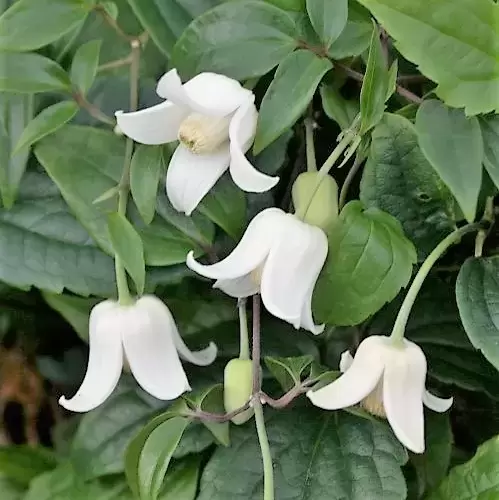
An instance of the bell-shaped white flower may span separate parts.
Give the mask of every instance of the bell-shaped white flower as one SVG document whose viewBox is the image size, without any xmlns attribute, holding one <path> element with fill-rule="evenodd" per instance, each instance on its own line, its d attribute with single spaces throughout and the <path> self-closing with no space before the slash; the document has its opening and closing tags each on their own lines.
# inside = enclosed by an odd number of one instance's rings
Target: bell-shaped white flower
<svg viewBox="0 0 499 500">
<path fill-rule="evenodd" d="M 276 208 L 269 208 L 259 213 L 250 223 L 240 242 L 228 257 L 217 263 L 210 265 L 202 265 L 195 260 L 191 251 L 187 257 L 187 266 L 205 277 L 217 279 L 215 286 L 231 296 L 240 298 L 260 293 L 265 306 L 270 313 L 290 323 L 296 328 L 302 327 L 316 334 L 322 333 L 324 325 L 315 325 L 312 317 L 311 304 L 314 287 L 327 255 L 328 249 L 327 237 L 322 229 L 303 222 L 295 216 Z"/>
<path fill-rule="evenodd" d="M 141 298 L 131 305 L 124 306 L 113 300 L 107 300 L 100 303 L 93 308 L 90 315 L 89 332 L 89 343 L 90 351 L 86 375 L 77 393 L 69 400 L 63 397 L 58 402 L 67 409 L 76 412 L 84 412 L 92 410 L 101 404 L 111 395 L 119 380 L 124 363 L 127 362 L 133 375 L 141 387 L 156 398 L 163 400 L 174 399 L 191 389 L 178 355 L 191 363 L 203 366 L 210 364 L 216 358 L 217 348 L 213 343 L 201 351 L 191 352 L 182 340 L 170 311 L 164 303 L 155 296 L 149 295 Z"/>
<path fill-rule="evenodd" d="M 425 388 L 427 367 L 425 355 L 418 345 L 404 338 L 400 346 L 387 336 L 370 336 L 363 341 L 358 348 L 353 359 L 348 352 L 343 354 L 339 368 L 345 373 L 330 384 L 316 391 L 309 391 L 307 395 L 314 405 L 329 410 L 344 408 L 360 403 L 372 413 L 386 417 L 399 441 L 414 453 L 423 453 L 425 448 L 423 404 L 434 411 L 446 412 L 452 404 L 453 399 L 441 399 L 428 392 Z"/>
<path fill-rule="evenodd" d="M 258 113 L 254 104 L 254 94 L 243 87 L 237 81 L 222 75 L 211 73 L 201 73 L 183 85 L 176 70 L 172 69 L 158 81 L 157 94 L 167 101 L 139 111 L 127 113 L 116 112 L 117 123 L 122 132 L 139 143 L 154 145 L 180 140 L 180 144 L 172 156 L 167 173 L 166 182 L 167 195 L 176 209 L 189 215 L 228 168 L 234 181 L 242 190 L 250 192 L 263 192 L 272 188 L 279 181 L 278 177 L 270 177 L 256 170 L 244 155 L 254 141 Z"/>
</svg>

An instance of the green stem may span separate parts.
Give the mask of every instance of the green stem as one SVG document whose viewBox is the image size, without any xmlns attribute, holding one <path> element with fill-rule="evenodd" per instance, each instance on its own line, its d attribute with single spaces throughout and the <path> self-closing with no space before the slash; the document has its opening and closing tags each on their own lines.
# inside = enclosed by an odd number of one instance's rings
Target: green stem
<svg viewBox="0 0 499 500">
<path fill-rule="evenodd" d="M 254 398 L 253 403 L 254 414 L 263 463 L 264 475 L 264 495 L 263 500 L 274 500 L 274 485 L 273 468 L 271 452 L 265 425 L 262 403 L 259 396 Z"/>
<path fill-rule="evenodd" d="M 465 234 L 476 231 L 482 228 L 482 223 L 473 223 L 462 227 L 454 231 L 441 241 L 428 256 L 423 263 L 417 273 L 405 297 L 394 324 L 391 336 L 394 342 L 401 342 L 404 337 L 406 325 L 411 311 L 418 294 L 427 275 L 435 263 L 445 252 L 450 246 L 458 242 Z"/>
<path fill-rule="evenodd" d="M 314 138 L 314 121 L 310 118 L 306 118 L 304 121 L 305 129 L 306 149 L 307 167 L 307 171 L 312 172 L 316 172 L 317 168 L 315 151 Z"/>
<path fill-rule="evenodd" d="M 483 247 L 488 235 L 488 229 L 480 229 L 477 234 L 475 241 L 475 251 L 474 253 L 475 257 L 481 257 L 483 252 Z M 482 220 L 492 223 L 494 220 L 494 198 L 491 196 L 486 198 L 485 209 Z"/>
<path fill-rule="evenodd" d="M 250 360 L 249 344 L 249 340 L 247 318 L 246 301 L 245 297 L 238 300 L 239 321 L 240 325 L 240 347 L 239 358 L 243 360 Z"/>
<path fill-rule="evenodd" d="M 338 204 L 338 208 L 340 211 L 345 204 L 350 186 L 358 171 L 363 162 L 363 158 L 357 152 L 357 155 L 352 166 L 347 175 L 341 189 Z"/>
</svg>

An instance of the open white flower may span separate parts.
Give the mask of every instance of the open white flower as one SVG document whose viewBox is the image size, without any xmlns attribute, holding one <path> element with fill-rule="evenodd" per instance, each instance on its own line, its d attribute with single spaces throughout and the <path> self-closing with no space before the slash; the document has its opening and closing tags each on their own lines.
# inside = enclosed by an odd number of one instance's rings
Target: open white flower
<svg viewBox="0 0 499 500">
<path fill-rule="evenodd" d="M 363 406 L 372 413 L 386 417 L 399 441 L 414 453 L 423 453 L 425 448 L 423 404 L 434 411 L 446 412 L 452 404 L 453 399 L 441 399 L 428 392 L 425 388 L 427 366 L 424 352 L 414 343 L 404 338 L 402 345 L 397 345 L 387 336 L 370 336 L 363 341 L 358 348 L 353 359 L 348 352 L 343 354 L 339 368 L 345 373 L 330 384 L 316 391 L 309 391 L 307 395 L 314 405 L 329 410 L 334 410 L 347 407 L 364 402 Z"/>
<path fill-rule="evenodd" d="M 167 173 L 166 182 L 167 195 L 176 209 L 189 215 L 228 168 L 234 181 L 242 190 L 250 192 L 262 192 L 270 190 L 280 178 L 267 176 L 254 168 L 244 155 L 254 141 L 258 113 L 255 106 L 253 93 L 240 85 L 237 81 L 222 75 L 211 73 L 201 73 L 183 85 L 176 70 L 172 69 L 159 80 L 156 93 L 166 101 L 155 106 L 131 113 L 116 112 L 117 123 L 122 132 L 139 143 L 154 145 L 180 140 L 180 144 L 172 156 Z"/>
<path fill-rule="evenodd" d="M 323 332 L 324 325 L 314 325 L 311 308 L 311 303 L 314 287 L 327 255 L 328 249 L 327 237 L 321 229 L 303 222 L 296 217 L 277 208 L 269 208 L 259 213 L 250 223 L 240 242 L 228 257 L 213 265 L 202 265 L 195 260 L 191 251 L 186 258 L 188 267 L 200 274 L 209 278 L 217 279 L 215 286 L 231 296 L 240 298 L 260 293 L 265 306 L 270 313 L 292 324 L 296 328 L 302 327 L 316 334 Z"/>
<path fill-rule="evenodd" d="M 105 401 L 111 394 L 119 381 L 124 362 L 128 362 L 131 372 L 141 387 L 156 398 L 163 400 L 174 399 L 191 389 L 178 355 L 191 363 L 203 366 L 210 364 L 216 358 L 217 348 L 213 343 L 201 351 L 191 352 L 182 340 L 170 311 L 164 303 L 155 296 L 149 295 L 139 299 L 132 305 L 124 306 L 113 300 L 106 300 L 95 306 L 91 312 L 89 327 L 89 342 L 90 352 L 86 375 L 77 393 L 68 401 L 64 396 L 58 402 L 67 409 L 76 412 L 84 412 L 94 409 Z"/>
</svg>

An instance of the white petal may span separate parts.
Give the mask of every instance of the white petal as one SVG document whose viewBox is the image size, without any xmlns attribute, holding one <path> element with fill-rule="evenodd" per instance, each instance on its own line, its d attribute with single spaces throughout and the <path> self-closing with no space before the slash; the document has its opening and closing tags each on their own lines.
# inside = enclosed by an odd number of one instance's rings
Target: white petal
<svg viewBox="0 0 499 500">
<path fill-rule="evenodd" d="M 303 305 L 301 313 L 300 324 L 301 327 L 309 331 L 315 335 L 319 335 L 323 332 L 325 328 L 325 324 L 316 325 L 313 319 L 312 308 L 312 300 L 315 282 L 309 289 L 306 295 Z"/>
<path fill-rule="evenodd" d="M 254 217 L 248 226 L 242 238 L 234 250 L 224 259 L 217 263 L 210 265 L 203 265 L 197 262 L 193 256 L 193 252 L 189 253 L 186 260 L 187 266 L 199 274 L 209 278 L 225 280 L 239 278 L 248 274 L 259 266 L 264 261 L 268 254 L 277 229 L 284 213 L 281 209 L 274 208 L 264 210 Z"/>
<path fill-rule="evenodd" d="M 426 366 L 426 360 L 424 354 L 418 346 L 410 341 L 404 340 L 403 347 L 393 348 L 386 362 L 383 380 L 383 402 L 387 418 L 398 440 L 414 453 L 423 453 L 425 448 L 424 433 L 423 394 L 425 390 Z"/>
<path fill-rule="evenodd" d="M 303 305 L 308 304 L 310 292 L 313 288 L 327 256 L 328 248 L 327 237 L 321 229 L 302 222 L 292 214 L 286 214 L 279 222 L 279 227 L 275 229 L 276 233 L 276 240 L 271 248 L 263 269 L 261 284 L 261 290 L 262 300 L 266 308 L 274 315 L 291 323 L 298 329 L 301 323 Z"/>
<path fill-rule="evenodd" d="M 350 351 L 346 350 L 348 351 L 343 352 L 340 359 L 339 368 L 342 373 L 346 372 L 351 366 L 353 363 L 354 358 L 353 357 L 350 352 Z"/>
<path fill-rule="evenodd" d="M 423 394 L 423 404 L 430 409 L 436 412 L 442 413 L 447 411 L 451 407 L 453 402 L 453 398 L 449 398 L 447 399 L 438 397 L 430 393 L 429 391 L 425 390 Z"/>
<path fill-rule="evenodd" d="M 189 110 L 178 106 L 170 102 L 164 102 L 157 105 L 135 112 L 125 113 L 119 110 L 115 114 L 117 121 L 119 127 L 124 134 L 139 143 L 153 145 L 163 144 L 177 140 L 178 132 L 181 123 L 189 115 Z"/>
<path fill-rule="evenodd" d="M 127 328 L 123 330 L 123 346 L 132 372 L 139 385 L 146 391 L 155 397 L 162 400 L 170 400 L 175 399 L 190 388 L 188 381 L 178 355 L 173 337 L 176 326 L 168 309 L 164 303 L 154 296 L 142 296 L 130 310 Z"/>
<path fill-rule="evenodd" d="M 279 181 L 279 177 L 274 177 L 266 175 L 254 168 L 252 164 L 246 159 L 245 154 L 253 142 L 258 115 L 252 99 L 250 99 L 239 108 L 234 115 L 230 123 L 229 132 L 231 161 L 230 166 L 230 173 L 235 183 L 243 190 L 249 192 L 264 192 L 269 190 L 275 186 Z"/>
<path fill-rule="evenodd" d="M 121 327 L 123 326 L 119 320 L 119 306 L 115 301 L 107 300 L 96 305 L 91 311 L 89 325 L 89 340 L 90 352 L 86 375 L 77 393 L 69 400 L 62 396 L 58 402 L 66 409 L 76 412 L 87 412 L 102 404 L 111 394 L 117 385 L 122 371 L 123 359 L 123 350 L 121 336 Z"/>
<path fill-rule="evenodd" d="M 203 114 L 214 116 L 225 116 L 233 112 L 247 99 L 252 95 L 252 92 L 242 87 L 239 82 L 223 75 L 208 72 L 199 74 L 184 84 L 183 85 L 176 69 L 172 69 L 159 80 L 157 87 L 157 93 L 162 97 L 182 106 L 187 107 L 196 112 Z"/>
<path fill-rule="evenodd" d="M 236 298 L 242 298 L 251 296 L 259 292 L 260 287 L 256 280 L 253 278 L 251 274 L 247 274 L 242 277 L 228 280 L 217 280 L 213 286 L 215 288 L 221 289 L 226 294 Z"/>
<path fill-rule="evenodd" d="M 384 364 L 384 343 L 382 337 L 372 336 L 364 340 L 360 345 L 356 353 L 351 367 L 342 375 L 332 383 L 314 392 L 310 391 L 306 394 L 314 405 L 329 410 L 334 410 L 351 406 L 359 402 L 372 392 L 382 375 Z"/>
<path fill-rule="evenodd" d="M 198 351 L 191 351 L 185 343 L 178 331 L 172 316 L 171 318 L 172 323 L 175 327 L 172 331 L 174 343 L 181 358 L 189 362 L 198 366 L 206 366 L 211 364 L 216 358 L 218 350 L 216 344 L 212 342 L 205 348 Z"/>
<path fill-rule="evenodd" d="M 182 145 L 179 145 L 171 158 L 166 177 L 166 190 L 169 199 L 175 209 L 190 215 L 204 197 L 214 185 L 228 167 L 230 158 L 228 145 L 221 146 L 217 151 L 207 154 L 194 154 Z"/>
</svg>

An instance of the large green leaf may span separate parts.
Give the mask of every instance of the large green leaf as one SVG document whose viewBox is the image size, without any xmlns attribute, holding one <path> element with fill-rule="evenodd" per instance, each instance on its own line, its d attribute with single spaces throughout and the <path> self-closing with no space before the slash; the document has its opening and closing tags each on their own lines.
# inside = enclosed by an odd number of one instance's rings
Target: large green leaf
<svg viewBox="0 0 499 500">
<path fill-rule="evenodd" d="M 264 2 L 248 0 L 233 2 L 227 2 L 205 13 L 188 26 L 175 46 L 173 54 L 173 64 L 186 79 L 204 71 L 212 71 L 238 79 L 252 78 L 264 74 L 278 64 L 297 47 L 297 36 L 294 20 L 288 13 Z"/>
<path fill-rule="evenodd" d="M 0 91 L 19 93 L 32 93 L 56 90 L 64 90 L 69 91 L 71 87 L 71 83 L 69 77 L 57 63 L 45 57 L 38 54 L 32 53 L 19 54 L 6 52 L 0 52 Z"/>
<path fill-rule="evenodd" d="M 476 454 L 471 460 L 464 464 L 454 468 L 436 491 L 428 497 L 428 500 L 493 500 L 499 496 L 499 436 L 496 436 L 480 446 Z"/>
<path fill-rule="evenodd" d="M 45 175 L 30 173 L 25 175 L 16 204 L 10 210 L 0 209 L 0 280 L 20 288 L 27 288 L 33 286 L 60 294 L 64 288 L 81 295 L 91 294 L 109 296 L 114 293 L 115 284 L 113 260 L 96 248 L 86 231 L 70 213 L 66 204 L 59 194 L 56 187 Z"/>
<path fill-rule="evenodd" d="M 349 325 L 358 324 L 380 309 L 385 303 L 391 301 L 408 282 L 412 274 L 412 267 L 416 260 L 416 252 L 410 241 L 406 238 L 398 221 L 389 215 L 377 209 L 364 210 L 360 202 L 355 201 L 347 204 L 343 209 L 336 224 L 329 234 L 329 251 L 327 259 L 314 291 L 313 305 L 318 321 L 338 325 Z"/>
<path fill-rule="evenodd" d="M 323 108 L 328 117 L 335 121 L 343 131 L 351 126 L 354 119 L 358 114 L 360 110 L 358 101 L 354 99 L 347 100 L 341 95 L 340 91 L 331 85 L 321 85 L 320 92 Z"/>
<path fill-rule="evenodd" d="M 461 268 L 456 285 L 456 296 L 462 323 L 471 342 L 477 349 L 481 350 L 486 358 L 499 370 L 499 256 L 485 258 L 469 258 Z"/>
<path fill-rule="evenodd" d="M 458 3 L 452 0 L 434 0 L 430 2 L 415 2 L 411 0 L 358 0 L 369 9 L 380 23 L 396 41 L 396 46 L 403 56 L 417 65 L 423 74 L 439 84 L 436 90 L 437 95 L 452 107 L 465 107 L 468 116 L 493 111 L 499 111 L 499 45 L 497 41 L 497 26 L 499 22 L 499 8 L 493 0 L 462 0 Z"/>
<path fill-rule="evenodd" d="M 50 450 L 39 447 L 39 449 L 21 445 L 17 446 L 4 446 L 0 447 L 0 475 L 26 487 L 29 485 L 30 481 L 38 475 L 55 468 L 57 464 L 57 460 Z"/>
<path fill-rule="evenodd" d="M 480 119 L 481 128 L 484 147 L 484 165 L 490 177 L 499 190 L 499 115 L 491 115 Z"/>
<path fill-rule="evenodd" d="M 281 63 L 277 69 L 275 76 L 261 103 L 253 152 L 258 153 L 274 141 L 297 121 L 300 116 L 306 109 L 313 97 L 318 85 L 326 72 L 332 68 L 332 64 L 328 59 L 319 57 L 310 51 L 300 49 L 288 55 Z"/>
<path fill-rule="evenodd" d="M 424 102 L 419 108 L 416 118 L 416 129 L 421 149 L 426 157 L 453 194 L 460 206 L 466 218 L 470 223 L 475 219 L 478 198 L 482 181 L 483 143 L 479 124 L 477 118 L 473 117 L 467 118 L 461 110 L 451 109 L 437 100 L 430 100 Z"/>
<path fill-rule="evenodd" d="M 379 208 L 391 214 L 401 222 L 405 232 L 416 246 L 420 257 L 428 253 L 454 228 L 453 215 L 453 199 L 420 150 L 413 125 L 406 119 L 396 115 L 386 114 L 373 132 L 370 153 L 364 171 L 360 188 L 360 198 L 366 206 Z"/>
<path fill-rule="evenodd" d="M 345 27 L 347 22 L 348 10 L 348 0 L 338 0 L 334 1 L 326 0 L 307 0 L 306 4 L 308 15 L 312 25 L 319 36 L 326 50 L 330 47 L 333 42 L 337 39 Z"/>
<path fill-rule="evenodd" d="M 267 426 L 274 463 L 275 487 L 279 499 L 296 500 L 307 498 L 315 500 L 402 500 L 406 493 L 405 481 L 399 467 L 406 461 L 405 451 L 393 436 L 386 424 L 356 417 L 344 413 L 320 412 L 314 409 L 294 407 L 293 411 L 268 413 Z M 263 493 L 263 478 L 260 451 L 254 426 L 249 424 L 232 430 L 232 447 L 217 449 L 203 471 L 198 500 L 261 500 Z"/>
<path fill-rule="evenodd" d="M 142 0 L 128 0 L 134 12 L 157 46 L 167 57 L 170 57 L 173 48 L 177 40 L 193 19 L 197 18 L 207 10 L 218 5 L 221 0 L 153 0 L 146 2 Z"/>
<path fill-rule="evenodd" d="M 30 51 L 49 44 L 71 31 L 78 25 L 83 22 L 91 7 L 91 2 L 84 0 L 18 0 L 0 17 L 0 50 L 7 51 Z"/>
<path fill-rule="evenodd" d="M 196 496 L 202 456 L 197 455 L 193 455 L 183 460 L 175 463 L 169 468 L 159 498 L 161 500 L 195 500 Z"/>
<path fill-rule="evenodd" d="M 101 45 L 101 40 L 93 40 L 79 47 L 73 58 L 70 73 L 70 78 L 73 84 L 84 94 L 86 94 L 93 84 L 98 68 Z"/>
<path fill-rule="evenodd" d="M 6 208 L 10 208 L 13 204 L 17 195 L 17 191 L 26 167 L 29 155 L 29 151 L 24 151 L 13 154 L 14 148 L 25 128 L 33 116 L 33 95 L 27 95 L 5 94 L 0 94 L 0 192 L 3 204 Z"/>
<path fill-rule="evenodd" d="M 0 493 L 2 500 L 21 500 L 24 496 L 24 488 L 12 481 L 5 477 L 0 476 Z"/>
</svg>

